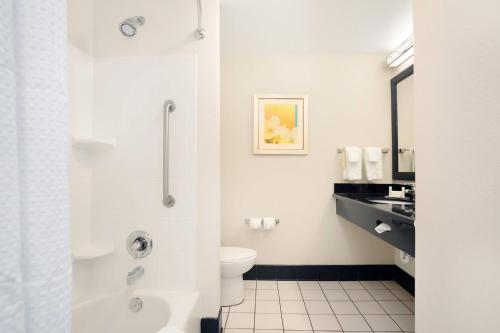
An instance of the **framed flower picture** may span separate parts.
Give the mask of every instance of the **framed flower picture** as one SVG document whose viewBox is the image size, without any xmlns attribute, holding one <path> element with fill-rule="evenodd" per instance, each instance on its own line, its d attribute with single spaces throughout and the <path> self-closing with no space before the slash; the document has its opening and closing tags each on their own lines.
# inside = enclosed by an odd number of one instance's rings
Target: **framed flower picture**
<svg viewBox="0 0 500 333">
<path fill-rule="evenodd" d="M 305 95 L 265 95 L 259 94 L 254 96 L 254 137 L 253 154 L 287 154 L 304 155 L 308 153 L 308 97 Z"/>
</svg>

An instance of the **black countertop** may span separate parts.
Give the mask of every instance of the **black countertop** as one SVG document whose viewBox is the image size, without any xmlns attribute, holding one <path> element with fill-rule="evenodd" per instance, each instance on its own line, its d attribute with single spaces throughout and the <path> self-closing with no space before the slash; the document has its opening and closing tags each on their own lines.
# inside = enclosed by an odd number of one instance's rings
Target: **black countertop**
<svg viewBox="0 0 500 333">
<path fill-rule="evenodd" d="M 394 184 L 353 184 L 337 183 L 334 189 L 334 196 L 336 200 L 336 211 L 338 215 L 343 217 L 366 231 L 414 257 L 415 255 L 415 203 L 410 199 L 402 199 L 388 198 L 389 186 L 392 186 L 393 190 L 400 191 L 401 187 L 410 185 Z M 382 223 L 388 226 L 390 229 L 381 233 L 377 232 L 377 227 Z M 404 204 L 396 203 L 377 203 L 372 200 L 396 201 L 404 201 Z"/>
<path fill-rule="evenodd" d="M 351 200 L 356 202 L 382 211 L 386 213 L 393 214 L 397 217 L 401 217 L 407 220 L 415 221 L 415 204 L 412 200 L 407 200 L 391 198 L 387 198 L 389 186 L 393 186 L 393 190 L 398 191 L 405 185 L 397 184 L 362 184 L 340 183 L 336 183 L 334 186 L 334 198 L 342 200 Z M 391 203 L 376 203 L 370 200 L 408 201 L 409 202 L 405 204 Z"/>
</svg>

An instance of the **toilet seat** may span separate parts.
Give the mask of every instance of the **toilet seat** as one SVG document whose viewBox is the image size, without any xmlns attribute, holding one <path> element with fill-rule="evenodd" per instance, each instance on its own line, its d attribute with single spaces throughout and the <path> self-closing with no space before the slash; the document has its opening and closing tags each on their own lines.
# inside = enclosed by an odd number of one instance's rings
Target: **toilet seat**
<svg viewBox="0 0 500 333">
<path fill-rule="evenodd" d="M 223 264 L 237 263 L 240 262 L 255 259 L 257 254 L 255 250 L 245 248 L 233 247 L 220 247 L 220 262 Z"/>
</svg>

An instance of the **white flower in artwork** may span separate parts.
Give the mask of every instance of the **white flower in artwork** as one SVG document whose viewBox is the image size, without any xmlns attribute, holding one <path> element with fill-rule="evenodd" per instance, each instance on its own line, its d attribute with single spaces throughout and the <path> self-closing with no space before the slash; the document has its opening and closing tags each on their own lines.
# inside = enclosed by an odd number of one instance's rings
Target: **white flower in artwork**
<svg viewBox="0 0 500 333">
<path fill-rule="evenodd" d="M 278 116 L 273 116 L 266 121 L 265 126 L 265 140 L 267 143 L 278 144 L 292 144 L 297 142 L 298 137 L 298 133 L 297 128 L 290 129 L 284 125 L 281 125 L 281 122 Z"/>
<path fill-rule="evenodd" d="M 267 129 L 269 129 L 273 130 L 276 128 L 280 125 L 280 120 L 278 116 L 273 116 L 267 120 L 265 125 Z"/>
</svg>

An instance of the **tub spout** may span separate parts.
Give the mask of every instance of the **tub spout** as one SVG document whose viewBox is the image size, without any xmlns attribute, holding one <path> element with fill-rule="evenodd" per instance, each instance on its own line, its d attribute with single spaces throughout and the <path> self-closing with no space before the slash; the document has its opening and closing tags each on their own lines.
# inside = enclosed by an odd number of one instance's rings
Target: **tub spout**
<svg viewBox="0 0 500 333">
<path fill-rule="evenodd" d="M 135 268 L 127 274 L 127 285 L 131 285 L 132 284 L 144 274 L 144 269 L 142 266 L 138 266 Z"/>
</svg>

